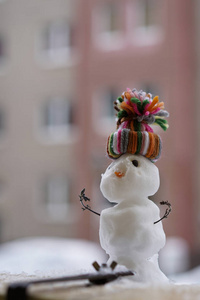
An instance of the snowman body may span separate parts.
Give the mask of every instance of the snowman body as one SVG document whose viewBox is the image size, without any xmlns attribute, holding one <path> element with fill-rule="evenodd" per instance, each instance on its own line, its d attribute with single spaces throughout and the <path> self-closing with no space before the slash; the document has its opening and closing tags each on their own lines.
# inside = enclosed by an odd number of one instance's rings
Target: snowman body
<svg viewBox="0 0 200 300">
<path fill-rule="evenodd" d="M 110 261 L 115 260 L 117 263 L 135 271 L 137 275 L 133 276 L 135 280 L 148 282 L 159 281 L 168 281 L 166 277 L 161 271 L 158 264 L 158 253 L 165 244 L 165 235 L 161 221 L 155 224 L 153 223 L 161 218 L 159 209 L 155 203 L 147 198 L 157 192 L 160 185 L 158 168 L 149 160 L 143 156 L 137 155 L 125 154 L 111 164 L 102 176 L 100 188 L 104 196 L 111 202 L 115 202 L 116 205 L 102 211 L 100 219 L 100 242 L 102 247 L 109 256 Z"/>
</svg>

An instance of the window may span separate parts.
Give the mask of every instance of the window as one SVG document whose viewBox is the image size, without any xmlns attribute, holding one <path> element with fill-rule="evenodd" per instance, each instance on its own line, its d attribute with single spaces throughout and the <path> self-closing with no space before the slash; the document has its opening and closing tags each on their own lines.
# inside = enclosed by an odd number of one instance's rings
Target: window
<svg viewBox="0 0 200 300">
<path fill-rule="evenodd" d="M 4 55 L 4 49 L 3 40 L 0 36 L 0 60 Z"/>
<path fill-rule="evenodd" d="M 65 99 L 58 99 L 49 100 L 46 104 L 44 110 L 44 125 L 49 128 L 59 128 L 64 126 L 65 127 L 73 123 L 72 118 L 72 112 L 71 103 L 69 102 Z"/>
<path fill-rule="evenodd" d="M 43 199 L 44 203 L 43 202 L 44 210 L 48 218 L 52 220 L 52 221 L 59 222 L 67 221 L 66 219 L 69 211 L 70 203 L 69 182 L 65 176 L 57 175 L 59 176 L 53 176 L 47 179 L 45 183 L 44 184 L 44 195 Z"/>
<path fill-rule="evenodd" d="M 102 8 L 102 15 L 103 19 L 102 26 L 102 31 L 112 34 L 116 33 L 116 32 L 120 31 L 120 30 L 119 13 L 117 3 L 113 2 L 107 2 L 109 3 L 104 3 L 104 5 Z"/>
<path fill-rule="evenodd" d="M 160 95 L 160 92 L 155 83 L 151 82 L 144 82 L 144 83 L 140 85 L 142 90 L 146 92 L 147 93 L 151 93 L 154 98 L 156 95 Z"/>
<path fill-rule="evenodd" d="M 138 26 L 145 27 L 147 30 L 150 27 L 155 25 L 155 11 L 156 1 L 154 0 L 140 0 L 141 6 L 140 8 L 141 12 L 141 13 Z"/>
<path fill-rule="evenodd" d="M 132 11 L 134 8 L 135 14 L 135 20 L 132 20 L 132 33 L 134 33 L 134 41 L 135 43 L 148 44 L 152 44 L 156 43 L 161 40 L 162 35 L 161 20 L 160 21 L 162 5 L 162 0 L 137 0 L 137 2 L 132 3 Z"/>
<path fill-rule="evenodd" d="M 121 13 L 121 5 L 120 1 L 112 0 L 109 1 L 103 1 L 98 4 L 100 5 L 97 5 L 96 10 L 94 13 L 93 20 L 95 30 L 94 35 L 98 46 L 105 50 L 114 50 L 120 48 L 123 44 L 123 27 Z"/>
<path fill-rule="evenodd" d="M 114 88 L 110 87 L 109 87 L 104 89 L 104 88 L 100 90 L 94 98 L 94 103 L 93 107 L 94 111 L 93 117 L 94 115 L 94 122 L 96 130 L 97 131 L 101 134 L 104 134 L 112 128 L 114 123 L 116 112 L 114 108 L 114 102 L 118 97 L 120 94 Z"/>
<path fill-rule="evenodd" d="M 108 119 L 112 119 L 112 121 L 114 117 L 116 112 L 115 113 L 114 106 L 114 101 L 117 99 L 118 95 L 115 90 L 111 88 L 112 89 L 109 89 L 104 93 L 105 97 L 103 101 L 105 105 L 103 109 L 103 116 Z"/>
<path fill-rule="evenodd" d="M 5 41 L 3 37 L 3 36 L 0 35 L 0 67 L 4 64 L 5 60 Z"/>
<path fill-rule="evenodd" d="M 40 55 L 43 60 L 44 61 L 58 65 L 61 65 L 67 63 L 72 57 L 72 55 L 74 51 L 74 32 L 72 26 L 69 22 L 65 21 L 59 21 L 57 22 L 53 22 L 47 25 L 45 29 L 42 31 L 40 45 Z"/>
<path fill-rule="evenodd" d="M 0 134 L 3 132 L 5 124 L 5 118 L 3 110 L 0 109 Z"/>
<path fill-rule="evenodd" d="M 3 194 L 5 187 L 5 181 L 0 178 L 0 199 Z"/>
<path fill-rule="evenodd" d="M 1 105 L 0 107 L 0 142 L 4 142 L 3 141 L 5 137 L 5 125 L 6 127 L 5 120 L 5 114 L 4 107 L 3 109 Z"/>
<path fill-rule="evenodd" d="M 64 98 L 55 98 L 47 100 L 43 105 L 40 114 L 41 116 L 40 125 L 40 133 L 42 133 L 43 137 L 54 142 L 61 142 L 66 140 L 68 141 L 72 141 L 72 139 L 69 139 L 69 136 L 73 136 L 73 139 L 76 135 L 76 128 L 73 117 L 73 111 L 71 102 Z"/>
</svg>

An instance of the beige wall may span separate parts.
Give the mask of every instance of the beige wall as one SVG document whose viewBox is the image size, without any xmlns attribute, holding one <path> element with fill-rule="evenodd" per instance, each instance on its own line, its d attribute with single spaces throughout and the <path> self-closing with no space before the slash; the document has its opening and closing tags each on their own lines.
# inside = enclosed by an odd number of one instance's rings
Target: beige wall
<svg viewBox="0 0 200 300">
<path fill-rule="evenodd" d="M 42 135 L 39 123 L 42 104 L 50 97 L 67 97 L 72 95 L 75 87 L 75 80 L 76 72 L 74 67 L 63 66 L 59 67 L 46 64 L 39 58 L 38 43 L 41 32 L 47 23 L 61 19 L 73 20 L 76 15 L 76 1 L 21 1 L 6 1 L 0 4 L 0 31 L 5 36 L 8 55 L 5 67 L 0 76 L 0 103 L 6 114 L 6 126 L 4 135 L 0 142 L 0 179 L 4 182 L 0 206 L 2 226 L 2 240 L 12 239 L 29 235 L 45 235 L 74 236 L 74 230 L 68 222 L 55 224 L 50 221 L 46 215 L 42 215 L 40 205 L 41 195 L 39 191 L 42 180 L 52 174 L 63 174 L 74 180 L 76 175 L 73 169 L 75 162 L 73 153 L 76 142 L 52 143 Z M 72 225 L 76 220 L 76 213 Z M 74 195 L 73 189 L 70 197 Z"/>
</svg>

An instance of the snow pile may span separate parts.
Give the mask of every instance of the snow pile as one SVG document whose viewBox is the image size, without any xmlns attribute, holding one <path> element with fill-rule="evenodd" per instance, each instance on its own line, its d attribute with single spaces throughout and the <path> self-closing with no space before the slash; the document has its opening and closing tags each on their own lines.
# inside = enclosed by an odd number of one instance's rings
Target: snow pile
<svg viewBox="0 0 200 300">
<path fill-rule="evenodd" d="M 170 277 L 174 282 L 175 284 L 182 285 L 199 285 L 200 283 L 200 266 L 197 267 L 187 272 L 182 273 L 178 274 L 170 275 Z"/>
<path fill-rule="evenodd" d="M 172 237 L 168 237 L 166 243 L 165 247 L 161 250 L 160 254 L 159 259 L 160 264 L 165 274 L 170 275 L 186 272 L 189 268 L 190 262 L 190 251 L 188 243 L 182 238 L 181 237 L 171 236 Z"/>
<path fill-rule="evenodd" d="M 162 269 L 175 284 L 187 284 L 192 285 L 200 283 L 200 266 L 188 271 L 190 263 L 190 251 L 188 243 L 183 238 L 175 236 L 167 237 L 167 241 L 165 247 L 161 250 L 160 257 L 160 264 Z"/>
<path fill-rule="evenodd" d="M 71 239 L 40 237 L 34 238 L 27 238 L 2 244 L 0 247 L 0 273 L 5 274 L 9 273 L 13 275 L 18 274 L 26 274 L 26 276 L 59 276 L 84 272 L 90 270 L 94 270 L 92 264 L 96 259 L 100 264 L 105 261 L 105 255 L 99 246 L 94 243 L 88 241 Z"/>
</svg>

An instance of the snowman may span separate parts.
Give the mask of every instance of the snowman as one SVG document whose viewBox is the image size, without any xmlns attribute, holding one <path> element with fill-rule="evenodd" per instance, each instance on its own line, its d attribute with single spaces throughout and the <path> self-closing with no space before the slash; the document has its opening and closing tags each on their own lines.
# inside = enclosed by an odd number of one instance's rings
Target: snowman
<svg viewBox="0 0 200 300">
<path fill-rule="evenodd" d="M 113 207 L 102 210 L 100 218 L 100 242 L 102 247 L 109 256 L 110 262 L 115 261 L 119 264 L 124 266 L 136 272 L 134 279 L 141 281 L 167 281 L 166 277 L 159 268 L 158 263 L 158 252 L 165 244 L 165 235 L 161 221 L 155 224 L 153 223 L 160 218 L 158 206 L 147 197 L 155 194 L 159 187 L 159 175 L 158 168 L 146 158 L 140 155 L 135 155 L 125 154 L 110 165 L 102 176 L 100 187 L 103 196 L 111 202 L 118 203 Z"/>
<path fill-rule="evenodd" d="M 115 107 L 117 111 L 117 131 L 111 134 L 108 139 L 107 149 L 109 157 L 113 159 L 113 161 L 102 176 L 100 186 L 101 191 L 104 197 L 110 202 L 115 204 L 114 206 L 103 210 L 100 216 L 100 244 L 109 256 L 109 263 L 116 261 L 120 265 L 125 267 L 135 272 L 134 280 L 142 282 L 168 282 L 167 278 L 160 269 L 158 263 L 158 252 L 164 247 L 166 238 L 163 229 L 162 222 L 157 222 L 160 218 L 160 211 L 157 205 L 147 197 L 154 195 L 158 190 L 160 182 L 158 169 L 154 163 L 160 156 L 161 150 L 161 141 L 159 136 L 154 133 L 150 125 L 155 124 L 160 125 L 165 131 L 168 126 L 164 117 L 169 115 L 164 109 L 164 103 L 159 101 L 158 97 L 152 98 L 152 95 L 141 91 L 127 89 L 115 103 Z"/>
</svg>

